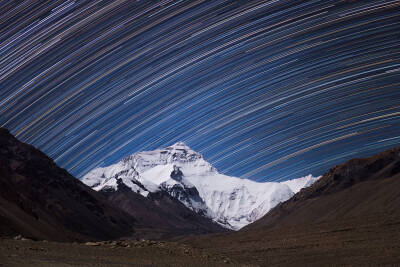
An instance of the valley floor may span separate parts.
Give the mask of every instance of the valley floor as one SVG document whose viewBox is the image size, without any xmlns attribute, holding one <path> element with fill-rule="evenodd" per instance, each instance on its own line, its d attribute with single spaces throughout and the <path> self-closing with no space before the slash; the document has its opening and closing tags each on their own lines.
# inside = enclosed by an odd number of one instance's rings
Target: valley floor
<svg viewBox="0 0 400 267">
<path fill-rule="evenodd" d="M 25 240 L 0 239 L 0 266 L 61 266 L 225 266 L 233 263 L 226 257 L 212 256 L 201 252 L 186 245 L 173 242 L 147 241 L 111 241 L 77 244 L 79 243 L 65 243 Z"/>
<path fill-rule="evenodd" d="M 64 243 L 24 240 L 0 239 L 0 266 L 400 266 L 400 217 L 372 215 L 361 220 L 357 218 L 340 221 L 290 227 L 288 226 L 269 229 L 251 229 L 236 233 L 186 237 L 174 242 L 154 241 L 145 240 L 139 241 L 108 241 L 93 243 Z"/>
<path fill-rule="evenodd" d="M 290 227 L 279 227 L 272 229 L 253 229 L 228 235 L 200 236 L 194 239 L 189 239 L 181 241 L 206 253 L 222 256 L 226 255 L 237 262 L 254 266 L 400 266 L 400 218 L 379 214 L 371 215 L 371 217 L 355 218 L 344 221 L 340 221 Z"/>
</svg>

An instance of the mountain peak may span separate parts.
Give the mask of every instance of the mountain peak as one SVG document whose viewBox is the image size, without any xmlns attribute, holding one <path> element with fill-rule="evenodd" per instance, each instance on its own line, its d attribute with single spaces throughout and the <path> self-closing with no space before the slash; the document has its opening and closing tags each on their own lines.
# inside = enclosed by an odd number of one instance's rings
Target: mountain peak
<svg viewBox="0 0 400 267">
<path fill-rule="evenodd" d="M 105 185 L 117 189 L 117 178 L 122 178 L 122 182 L 133 190 L 147 197 L 153 193 L 164 191 L 181 202 L 189 208 L 210 218 L 227 228 L 237 229 L 261 217 L 270 209 L 279 203 L 286 200 L 303 187 L 311 184 L 317 179 L 311 176 L 298 180 L 294 180 L 286 183 L 259 183 L 245 179 L 227 176 L 219 173 L 212 165 L 205 160 L 201 154 L 191 149 L 183 142 L 178 142 L 170 146 L 150 151 L 137 152 L 123 161 L 107 167 L 99 168 L 93 170 L 83 177 L 82 181 L 97 190 L 101 190 Z M 170 175 L 175 168 L 179 168 L 180 176 Z"/>
<path fill-rule="evenodd" d="M 163 149 L 158 150 L 154 150 L 159 152 L 162 154 L 166 153 L 170 155 L 171 155 L 171 160 L 174 161 L 192 161 L 196 160 L 201 159 L 203 158 L 201 154 L 195 151 L 185 144 L 185 143 L 181 141 L 174 144 Z"/>
<path fill-rule="evenodd" d="M 182 149 L 191 150 L 191 148 L 184 143 L 185 142 L 180 141 L 168 147 L 171 148 L 178 149 Z"/>
</svg>

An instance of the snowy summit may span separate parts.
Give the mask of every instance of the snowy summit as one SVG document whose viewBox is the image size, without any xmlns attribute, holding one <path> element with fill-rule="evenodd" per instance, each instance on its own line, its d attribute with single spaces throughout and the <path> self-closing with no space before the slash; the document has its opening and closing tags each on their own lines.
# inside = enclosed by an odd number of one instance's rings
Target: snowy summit
<svg viewBox="0 0 400 267">
<path fill-rule="evenodd" d="M 197 152 L 193 150 L 181 141 L 171 146 L 161 149 L 136 153 L 111 166 L 98 168 L 91 171 L 83 177 L 82 181 L 97 191 L 102 190 L 117 190 L 118 181 L 123 183 L 134 191 L 146 197 L 149 193 L 164 190 L 191 209 L 207 217 L 228 228 L 236 230 L 260 218 L 279 203 L 285 201 L 304 187 L 309 186 L 318 179 L 310 175 L 301 178 L 283 182 L 269 182 L 261 183 L 221 174 Z"/>
</svg>

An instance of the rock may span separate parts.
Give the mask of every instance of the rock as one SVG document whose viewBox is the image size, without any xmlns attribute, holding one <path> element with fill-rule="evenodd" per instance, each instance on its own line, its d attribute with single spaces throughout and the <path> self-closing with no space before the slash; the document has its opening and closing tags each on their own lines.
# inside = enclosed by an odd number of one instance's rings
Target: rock
<svg viewBox="0 0 400 267">
<path fill-rule="evenodd" d="M 98 242 L 86 242 L 85 245 L 88 246 L 99 246 L 102 244 Z"/>
<path fill-rule="evenodd" d="M 18 235 L 13 238 L 14 240 L 29 241 L 30 239 L 22 237 L 21 235 Z"/>
</svg>

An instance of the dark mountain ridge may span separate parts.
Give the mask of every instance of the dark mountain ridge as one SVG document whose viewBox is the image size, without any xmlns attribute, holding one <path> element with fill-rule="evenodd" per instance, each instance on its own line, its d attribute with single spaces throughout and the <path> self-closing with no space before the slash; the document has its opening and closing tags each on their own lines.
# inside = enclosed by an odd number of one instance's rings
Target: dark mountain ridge
<svg viewBox="0 0 400 267">
<path fill-rule="evenodd" d="M 400 194 L 397 192 L 400 187 L 400 148 L 394 148 L 389 150 L 368 158 L 363 158 L 353 159 L 341 165 L 336 166 L 330 170 L 311 186 L 300 191 L 287 201 L 279 204 L 262 218 L 250 225 L 244 228 L 244 230 L 260 227 L 270 227 L 278 225 L 287 224 L 294 225 L 300 223 L 312 223 L 350 218 L 352 217 L 369 216 L 373 214 L 377 216 L 388 215 L 400 215 L 400 209 L 397 208 L 400 203 Z"/>
<path fill-rule="evenodd" d="M 76 179 L 65 170 L 59 167 L 46 155 L 32 146 L 20 142 L 5 129 L 0 128 L 0 235 L 7 235 L 21 234 L 28 237 L 37 239 L 60 240 L 111 239 L 133 234 L 132 226 L 136 223 L 134 218 L 109 205 L 103 197 Z"/>
<path fill-rule="evenodd" d="M 136 232 L 143 237 L 151 239 L 163 239 L 178 236 L 185 235 L 227 232 L 228 230 L 213 222 L 209 219 L 189 209 L 182 203 L 162 190 L 157 192 L 151 193 L 146 197 L 134 192 L 120 180 L 117 180 L 118 186 L 117 190 L 104 188 L 98 192 L 107 198 L 108 202 L 118 207 L 129 214 L 135 217 L 142 227 L 135 228 Z M 148 229 L 154 229 L 151 231 Z"/>
</svg>

